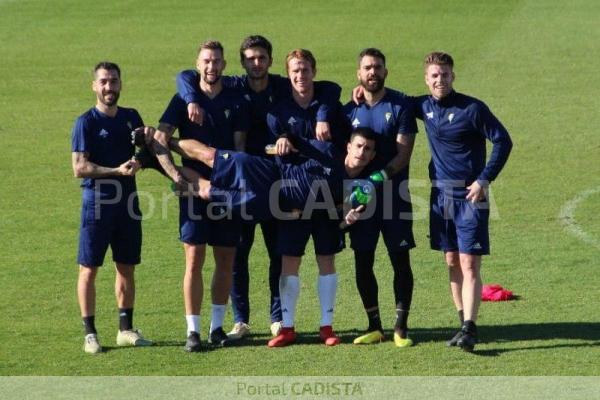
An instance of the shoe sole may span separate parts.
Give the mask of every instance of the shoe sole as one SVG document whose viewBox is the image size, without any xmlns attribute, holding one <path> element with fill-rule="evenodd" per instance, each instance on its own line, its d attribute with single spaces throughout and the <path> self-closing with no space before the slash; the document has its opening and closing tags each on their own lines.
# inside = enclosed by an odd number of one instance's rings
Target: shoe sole
<svg viewBox="0 0 600 400">
<path fill-rule="evenodd" d="M 117 346 L 122 347 L 149 347 L 153 345 L 153 343 L 146 343 L 132 344 L 128 342 L 126 343 L 122 343 L 116 342 Z"/>
<path fill-rule="evenodd" d="M 273 344 L 269 343 L 268 346 L 270 348 L 275 348 L 286 347 L 295 343 L 295 340 L 294 342 L 290 342 L 280 343 Z"/>
<path fill-rule="evenodd" d="M 360 339 L 367 335 L 364 335 L 355 339 L 354 338 L 353 344 L 358 345 L 366 345 L 377 344 L 385 341 L 385 337 L 383 336 L 382 336 L 378 338 L 368 340 L 366 339 Z"/>
<path fill-rule="evenodd" d="M 229 340 L 240 340 L 246 337 L 249 333 L 250 332 L 245 332 L 247 333 L 240 334 L 236 334 L 228 333 L 227 336 Z"/>
<path fill-rule="evenodd" d="M 98 351 L 87 351 L 85 348 L 84 351 L 86 354 L 89 354 L 93 355 L 100 354 L 104 351 L 103 350 L 101 347 Z"/>
<path fill-rule="evenodd" d="M 272 343 L 272 341 L 269 341 L 268 343 L 268 347 L 271 348 L 285 347 L 293 344 L 296 342 L 296 338 L 295 338 L 291 341 L 284 341 Z"/>
</svg>

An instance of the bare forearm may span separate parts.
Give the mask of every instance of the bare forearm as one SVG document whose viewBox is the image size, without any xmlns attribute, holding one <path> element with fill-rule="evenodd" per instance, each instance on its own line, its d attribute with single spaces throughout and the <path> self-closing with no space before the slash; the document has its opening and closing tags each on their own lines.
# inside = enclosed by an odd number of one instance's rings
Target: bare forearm
<svg viewBox="0 0 600 400">
<path fill-rule="evenodd" d="M 392 177 L 401 171 L 406 168 L 409 163 L 414 145 L 414 135 L 398 135 L 397 144 L 397 153 L 395 157 L 388 163 L 384 169 L 388 177 Z"/>
<path fill-rule="evenodd" d="M 175 181 L 179 180 L 180 176 L 169 148 L 169 141 L 174 131 L 175 127 L 173 127 L 161 124 L 155 134 L 152 144 L 152 148 L 160 164 L 169 177 Z"/>
<path fill-rule="evenodd" d="M 77 178 L 100 178 L 114 176 L 132 175 L 136 172 L 133 167 L 137 167 L 137 163 L 131 160 L 126 161 L 117 167 L 105 167 L 89 161 L 88 157 L 89 157 L 88 153 L 82 152 L 72 152 L 72 165 L 74 176 Z"/>
<path fill-rule="evenodd" d="M 76 165 L 74 169 L 74 176 L 78 178 L 99 178 L 119 175 L 119 168 L 113 168 L 101 166 L 88 161 L 84 162 L 81 162 Z"/>
</svg>

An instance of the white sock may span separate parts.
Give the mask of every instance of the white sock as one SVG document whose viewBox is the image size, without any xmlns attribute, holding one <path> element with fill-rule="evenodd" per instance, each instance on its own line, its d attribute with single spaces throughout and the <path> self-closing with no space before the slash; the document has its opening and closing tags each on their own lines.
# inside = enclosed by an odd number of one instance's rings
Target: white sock
<svg viewBox="0 0 600 400">
<path fill-rule="evenodd" d="M 294 327 L 295 313 L 300 290 L 299 281 L 299 277 L 295 275 L 288 275 L 284 276 L 282 275 L 279 282 L 280 296 L 282 312 L 282 327 L 289 328 Z"/>
<path fill-rule="evenodd" d="M 212 332 L 216 329 L 222 327 L 226 310 L 226 304 L 221 305 L 217 304 L 212 304 L 211 311 L 211 320 L 210 327 L 209 331 Z"/>
<path fill-rule="evenodd" d="M 194 332 L 199 333 L 200 331 L 200 316 L 198 315 L 186 315 L 185 318 L 186 318 L 187 326 L 187 333 L 189 336 L 190 332 Z"/>
<path fill-rule="evenodd" d="M 320 326 L 328 326 L 332 325 L 335 305 L 337 284 L 337 273 L 326 275 L 319 275 L 318 282 L 318 290 L 321 312 L 321 317 Z"/>
</svg>

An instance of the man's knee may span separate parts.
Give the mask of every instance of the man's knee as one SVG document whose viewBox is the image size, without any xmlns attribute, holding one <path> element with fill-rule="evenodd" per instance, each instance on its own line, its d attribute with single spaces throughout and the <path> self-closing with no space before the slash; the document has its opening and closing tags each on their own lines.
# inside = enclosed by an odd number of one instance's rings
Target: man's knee
<svg viewBox="0 0 600 400">
<path fill-rule="evenodd" d="M 97 267 L 91 267 L 80 265 L 79 274 L 79 280 L 83 282 L 93 282 L 95 279 L 98 269 Z"/>
<path fill-rule="evenodd" d="M 461 261 L 458 252 L 446 252 L 445 255 L 445 260 L 448 267 L 449 268 L 461 268 Z"/>
</svg>

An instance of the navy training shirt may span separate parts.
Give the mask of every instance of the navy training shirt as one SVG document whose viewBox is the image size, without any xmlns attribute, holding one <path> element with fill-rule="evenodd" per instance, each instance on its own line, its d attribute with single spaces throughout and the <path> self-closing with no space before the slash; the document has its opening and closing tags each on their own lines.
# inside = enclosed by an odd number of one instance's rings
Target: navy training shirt
<svg viewBox="0 0 600 400">
<path fill-rule="evenodd" d="M 418 130 L 415 117 L 414 107 L 408 96 L 401 92 L 386 88 L 385 95 L 375 104 L 371 106 L 363 102 L 358 105 L 351 101 L 343 107 L 343 113 L 347 121 L 354 129 L 360 127 L 369 127 L 377 134 L 376 147 L 377 163 L 380 169 L 384 167 L 398 154 L 397 145 L 397 134 L 416 134 Z M 408 178 L 407 174 L 408 168 L 406 168 L 400 173 L 407 176 L 403 178 Z"/>
<path fill-rule="evenodd" d="M 512 142 L 506 129 L 482 101 L 454 91 L 447 96 L 439 100 L 429 95 L 421 96 L 415 99 L 417 117 L 423 120 L 426 130 L 432 157 L 429 167 L 429 175 L 435 186 L 442 187 L 464 188 L 476 180 L 487 182 L 491 182 L 497 177 L 507 160 L 512 148 Z M 486 165 L 486 138 L 494 144 L 489 161 Z"/>
<path fill-rule="evenodd" d="M 275 74 L 268 74 L 268 84 L 266 89 L 260 92 L 256 92 L 250 87 L 247 75 L 237 76 L 225 76 L 221 78 L 224 86 L 237 89 L 248 103 L 251 121 L 246 144 L 246 152 L 257 155 L 264 155 L 264 147 L 268 144 L 272 143 L 267 124 L 267 114 L 275 103 L 283 99 L 292 97 L 291 85 L 288 78 Z M 329 121 L 334 114 L 341 92 L 341 87 L 333 82 L 325 81 L 316 81 L 315 86 L 315 91 L 322 100 L 316 114 L 317 121 Z M 184 70 L 177 75 L 177 87 L 179 95 L 188 103 L 200 103 L 201 93 L 198 89 L 199 73 L 194 70 Z"/>
<path fill-rule="evenodd" d="M 144 125 L 141 117 L 135 109 L 118 107 L 116 117 L 110 117 L 93 107 L 76 119 L 72 132 L 72 152 L 87 152 L 89 161 L 100 166 L 111 168 L 116 168 L 133 157 L 135 149 L 131 141 L 131 131 Z M 114 185 L 106 184 L 97 185 L 97 180 L 115 179 L 120 182 L 124 193 L 130 193 L 136 190 L 135 176 L 115 176 L 104 178 L 83 178 L 81 186 L 88 189 L 95 189 L 107 194 L 113 193 L 115 189 Z"/>
<path fill-rule="evenodd" d="M 174 95 L 159 121 L 178 128 L 180 139 L 194 139 L 214 148 L 225 150 L 234 150 L 234 132 L 239 131 L 247 132 L 249 127 L 249 116 L 247 105 L 238 91 L 224 86 L 222 91 L 212 99 L 201 93 L 198 99 L 200 105 L 205 111 L 203 124 L 199 125 L 189 120 L 187 110 L 187 103 L 179 94 Z M 195 170 L 206 177 L 210 177 L 211 169 L 199 161 L 182 158 L 182 164 Z"/>
</svg>

